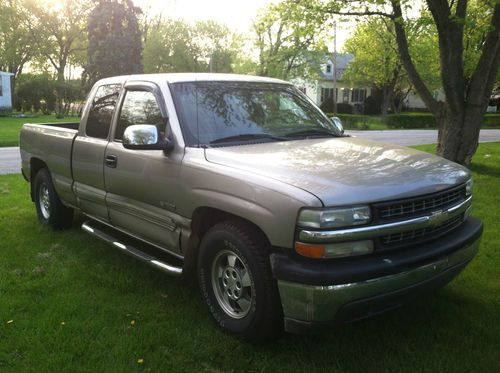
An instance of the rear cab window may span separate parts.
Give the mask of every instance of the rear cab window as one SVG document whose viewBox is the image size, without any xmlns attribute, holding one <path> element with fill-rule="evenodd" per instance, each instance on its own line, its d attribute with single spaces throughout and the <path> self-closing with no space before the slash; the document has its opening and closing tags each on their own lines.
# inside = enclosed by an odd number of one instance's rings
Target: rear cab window
<svg viewBox="0 0 500 373">
<path fill-rule="evenodd" d="M 98 88 L 92 102 L 91 108 L 90 108 L 85 131 L 86 136 L 103 139 L 107 139 L 110 129 L 111 123 L 121 88 L 121 84 L 109 84 L 107 85 L 103 85 Z"/>
</svg>

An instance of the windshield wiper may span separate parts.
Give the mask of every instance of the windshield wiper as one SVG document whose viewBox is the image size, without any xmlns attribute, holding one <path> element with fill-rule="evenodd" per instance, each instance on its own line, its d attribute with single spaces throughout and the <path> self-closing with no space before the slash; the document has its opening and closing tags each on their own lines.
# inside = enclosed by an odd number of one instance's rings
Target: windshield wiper
<svg viewBox="0 0 500 373">
<path fill-rule="evenodd" d="M 336 134 L 325 129 L 314 128 L 312 129 L 306 129 L 286 134 L 287 137 L 326 137 L 340 137 L 340 136 Z"/>
<path fill-rule="evenodd" d="M 209 143 L 210 145 L 217 144 L 233 142 L 237 142 L 251 140 L 267 139 L 271 140 L 282 141 L 289 141 L 290 139 L 283 137 L 262 133 L 249 133 L 245 134 L 242 134 L 230 136 L 225 137 L 214 140 Z"/>
</svg>

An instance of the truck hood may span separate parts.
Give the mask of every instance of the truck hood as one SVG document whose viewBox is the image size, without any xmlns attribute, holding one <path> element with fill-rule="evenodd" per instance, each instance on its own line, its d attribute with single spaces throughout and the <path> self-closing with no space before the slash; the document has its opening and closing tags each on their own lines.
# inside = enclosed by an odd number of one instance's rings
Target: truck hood
<svg viewBox="0 0 500 373">
<path fill-rule="evenodd" d="M 205 156 L 209 162 L 248 172 L 250 181 L 252 173 L 274 179 L 294 186 L 314 194 L 327 206 L 366 203 L 403 198 L 440 191 L 466 181 L 470 176 L 466 168 L 437 156 L 396 145 L 381 143 L 353 137 L 314 139 L 295 141 L 266 143 L 206 149 Z"/>
</svg>

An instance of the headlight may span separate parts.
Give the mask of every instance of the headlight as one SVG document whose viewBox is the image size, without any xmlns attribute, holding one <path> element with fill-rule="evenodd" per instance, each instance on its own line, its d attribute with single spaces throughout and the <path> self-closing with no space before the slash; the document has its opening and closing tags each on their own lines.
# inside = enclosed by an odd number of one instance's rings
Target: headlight
<svg viewBox="0 0 500 373">
<path fill-rule="evenodd" d="M 471 177 L 466 183 L 466 197 L 470 196 L 472 195 L 473 181 Z"/>
<path fill-rule="evenodd" d="M 338 208 L 314 209 L 304 209 L 299 214 L 297 226 L 304 228 L 332 228 L 345 227 L 364 224 L 368 223 L 371 219 L 370 207 L 366 206 L 354 206 L 356 207 Z"/>
</svg>

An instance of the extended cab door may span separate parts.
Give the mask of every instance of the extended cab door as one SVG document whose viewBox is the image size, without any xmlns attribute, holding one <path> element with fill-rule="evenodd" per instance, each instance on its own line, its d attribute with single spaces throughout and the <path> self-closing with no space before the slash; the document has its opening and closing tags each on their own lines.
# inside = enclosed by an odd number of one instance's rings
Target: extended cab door
<svg viewBox="0 0 500 373">
<path fill-rule="evenodd" d="M 116 160 L 116 164 L 106 164 L 104 174 L 107 193 L 106 199 L 111 223 L 116 227 L 147 241 L 162 247 L 175 254 L 179 252 L 180 224 L 181 217 L 176 213 L 176 203 L 180 189 L 179 174 L 183 153 L 182 149 L 175 150 L 168 154 L 161 150 L 137 150 L 125 149 L 122 144 L 123 133 L 128 126 L 138 124 L 148 124 L 157 125 L 161 137 L 168 136 L 167 130 L 168 116 L 160 89 L 152 83 L 142 82 L 134 82 L 126 85 L 121 101 L 112 138 L 105 152 L 105 157 Z"/>
<path fill-rule="evenodd" d="M 111 124 L 122 85 L 118 84 L 106 84 L 98 87 L 88 99 L 92 101 L 86 104 L 91 106 L 86 111 L 86 118 L 82 117 L 82 127 L 74 142 L 72 157 L 72 166 L 74 182 L 73 186 L 79 207 L 87 214 L 104 221 L 109 221 L 105 198 L 106 192 L 104 182 L 104 154 L 108 141 Z"/>
</svg>

